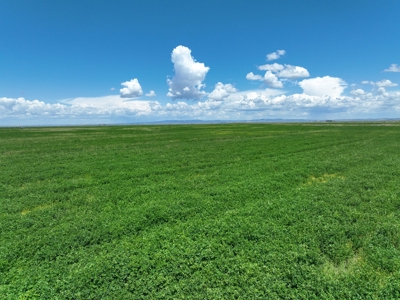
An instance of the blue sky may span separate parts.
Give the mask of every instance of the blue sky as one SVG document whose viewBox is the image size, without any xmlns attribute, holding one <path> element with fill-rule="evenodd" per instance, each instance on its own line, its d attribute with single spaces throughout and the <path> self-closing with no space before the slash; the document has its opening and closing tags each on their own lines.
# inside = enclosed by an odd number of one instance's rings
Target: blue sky
<svg viewBox="0 0 400 300">
<path fill-rule="evenodd" d="M 0 125 L 109 123 L 185 119 L 215 120 L 295 118 L 306 119 L 320 119 L 400 117 L 400 21 L 400 2 L 396 0 L 374 1 L 254 1 L 187 1 L 176 0 L 116 1 L 27 1 L 14 0 L 0 2 Z"/>
</svg>

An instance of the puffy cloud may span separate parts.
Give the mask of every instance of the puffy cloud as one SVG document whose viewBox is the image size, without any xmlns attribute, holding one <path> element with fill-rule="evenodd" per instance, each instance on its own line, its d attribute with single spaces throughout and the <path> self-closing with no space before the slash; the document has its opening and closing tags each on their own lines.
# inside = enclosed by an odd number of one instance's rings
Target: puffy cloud
<svg viewBox="0 0 400 300">
<path fill-rule="evenodd" d="M 256 75 L 252 72 L 251 72 L 247 74 L 246 77 L 247 80 L 251 80 L 253 81 L 257 80 L 262 81 L 263 79 L 264 78 L 260 75 Z"/>
<path fill-rule="evenodd" d="M 277 76 L 270 71 L 267 71 L 264 76 L 263 81 L 269 86 L 273 88 L 282 88 L 283 86 L 282 82 L 278 80 Z"/>
<path fill-rule="evenodd" d="M 299 86 L 302 88 L 304 93 L 311 96 L 321 96 L 340 97 L 347 85 L 341 78 L 326 76 L 322 77 L 318 77 L 309 79 L 305 79 L 299 82 Z"/>
<path fill-rule="evenodd" d="M 377 89 L 377 93 L 380 95 L 382 95 L 386 97 L 390 95 L 389 94 L 386 90 L 385 87 L 380 87 Z"/>
<path fill-rule="evenodd" d="M 191 55 L 191 50 L 184 46 L 177 46 L 172 53 L 171 59 L 174 65 L 175 74 L 172 79 L 168 79 L 167 82 L 169 86 L 169 91 L 167 95 L 173 99 L 199 99 L 207 93 L 201 90 L 204 86 L 203 82 L 210 68 L 206 67 L 204 63 L 197 62 Z"/>
<path fill-rule="evenodd" d="M 278 80 L 277 76 L 273 73 L 271 71 L 267 71 L 263 77 L 259 75 L 256 75 L 252 72 L 251 72 L 246 75 L 246 79 L 251 80 L 255 80 L 262 81 L 267 85 L 273 88 L 282 88 L 283 86 L 282 82 Z"/>
<path fill-rule="evenodd" d="M 24 117 L 47 116 L 56 116 L 56 117 L 60 115 L 69 114 L 70 112 L 69 108 L 65 105 L 60 103 L 52 104 L 47 103 L 37 100 L 27 100 L 23 98 L 10 98 L 2 97 L 0 100 L 0 118 L 20 116 Z"/>
<path fill-rule="evenodd" d="M 303 67 L 286 64 L 284 65 L 276 63 L 272 64 L 267 64 L 259 66 L 258 65 L 258 69 L 266 72 L 263 77 L 252 72 L 251 72 L 246 75 L 246 79 L 250 80 L 254 80 L 263 81 L 269 86 L 273 88 L 283 88 L 283 81 L 286 79 L 296 79 L 308 77 L 310 76 L 308 70 Z M 270 60 L 276 59 L 285 54 L 285 50 L 278 50 L 274 52 L 267 55 L 267 59 Z M 278 80 L 282 77 L 282 81 Z"/>
<path fill-rule="evenodd" d="M 119 120 L 123 118 L 124 122 L 144 120 L 195 119 L 211 120 L 234 119 L 281 118 L 302 118 L 306 116 L 312 118 L 349 118 L 370 116 L 383 117 L 396 117 L 400 112 L 400 92 L 387 92 L 384 87 L 380 87 L 370 92 L 364 92 L 360 89 L 352 91 L 349 96 L 326 95 L 322 92 L 318 95 L 300 94 L 287 95 L 281 90 L 272 89 L 260 90 L 238 91 L 231 85 L 218 83 L 215 90 L 221 90 L 220 98 L 224 101 L 208 100 L 190 104 L 181 101 L 162 105 L 158 101 L 126 100 L 116 95 L 102 97 L 66 99 L 59 103 L 51 104 L 36 100 L 27 100 L 23 98 L 0 98 L 0 122 L 5 125 L 10 124 L 7 118 L 15 120 L 40 120 L 41 124 L 56 122 L 56 120 L 76 120 L 71 122 L 79 123 L 83 118 L 92 120 L 94 124 L 101 118 L 107 118 L 111 120 Z M 224 95 L 222 89 L 227 92 L 228 96 Z M 339 79 L 336 83 L 342 84 Z"/>
<path fill-rule="evenodd" d="M 396 64 L 391 64 L 389 68 L 384 70 L 384 72 L 400 72 L 400 66 Z"/>
<path fill-rule="evenodd" d="M 123 98 L 130 98 L 139 97 L 143 94 L 142 87 L 141 87 L 139 82 L 137 78 L 132 79 L 132 80 L 121 83 L 122 86 L 126 86 L 124 88 L 120 89 L 120 96 Z"/>
<path fill-rule="evenodd" d="M 338 97 L 326 96 L 313 96 L 305 94 L 298 94 L 263 97 L 254 93 L 254 95 L 249 94 L 248 97 L 244 97 L 240 100 L 235 101 L 230 103 L 230 110 L 253 112 L 255 111 L 269 113 L 273 112 L 276 115 L 308 115 L 321 116 L 321 114 L 336 114 L 343 118 L 347 115 L 368 114 L 383 113 L 387 116 L 387 112 L 400 112 L 400 93 L 373 94 L 367 93 L 356 97 L 342 96 Z M 252 112 L 252 116 L 256 115 Z"/>
<path fill-rule="evenodd" d="M 145 96 L 150 97 L 155 97 L 156 95 L 156 93 L 152 90 L 150 90 L 149 93 L 145 94 Z"/>
<path fill-rule="evenodd" d="M 282 68 L 282 70 L 278 72 L 277 76 L 282 78 L 295 79 L 309 77 L 310 75 L 307 69 L 304 68 L 299 66 L 285 65 L 283 70 Z"/>
<path fill-rule="evenodd" d="M 218 82 L 215 86 L 214 90 L 208 95 L 208 98 L 213 100 L 216 101 L 221 101 L 225 99 L 232 93 L 234 93 L 238 91 L 233 85 L 229 84 L 224 84 L 220 82 Z"/>
<path fill-rule="evenodd" d="M 266 71 L 264 76 L 251 72 L 246 75 L 247 80 L 261 81 L 272 88 L 253 90 L 239 91 L 231 84 L 217 83 L 212 92 L 208 94 L 207 100 L 189 103 L 180 101 L 163 105 L 157 101 L 150 101 L 127 99 L 142 96 L 143 91 L 137 78 L 121 83 L 120 95 L 113 95 L 101 97 L 83 97 L 63 100 L 58 103 L 47 103 L 37 100 L 27 100 L 23 98 L 0 98 L 0 121 L 5 122 L 7 118 L 46 120 L 50 119 L 54 120 L 62 118 L 77 120 L 84 118 L 90 118 L 96 122 L 97 118 L 103 117 L 113 119 L 121 117 L 125 120 L 136 121 L 145 118 L 149 120 L 162 120 L 174 118 L 183 119 L 197 118 L 206 120 L 243 118 L 250 119 L 274 117 L 319 116 L 323 114 L 337 114 L 341 116 L 348 114 L 371 114 L 379 112 L 384 116 L 397 115 L 400 111 L 400 92 L 387 92 L 386 88 L 398 85 L 386 79 L 377 82 L 369 81 L 361 82 L 375 87 L 368 93 L 354 85 L 348 96 L 341 96 L 347 85 L 341 78 L 327 76 L 301 80 L 298 84 L 303 89 L 303 93 L 287 95 L 286 91 L 276 89 L 283 87 L 283 83 L 288 79 L 304 78 L 310 76 L 309 72 L 303 67 L 273 63 L 259 66 L 259 70 Z M 173 77 L 166 80 L 169 86 L 168 96 L 174 99 L 199 99 L 207 94 L 203 90 L 205 78 L 210 68 L 198 62 L 191 56 L 191 50 L 183 46 L 178 46 L 173 50 L 171 58 L 175 73 Z M 268 60 L 276 59 L 285 54 L 285 50 L 279 50 L 268 55 Z M 157 96 L 152 89 L 145 96 L 150 97 Z M 395 72 L 397 65 L 392 65 L 386 71 Z"/>
<path fill-rule="evenodd" d="M 259 70 L 263 70 L 268 71 L 277 72 L 284 69 L 284 66 L 280 64 L 276 63 L 272 64 L 266 64 L 258 67 Z"/>
<path fill-rule="evenodd" d="M 365 95 L 365 91 L 362 89 L 357 89 L 350 91 L 350 95 L 351 94 L 355 96 Z"/>
<path fill-rule="evenodd" d="M 267 54 L 267 59 L 268 61 L 275 60 L 279 58 L 284 55 L 285 55 L 286 51 L 284 50 L 278 50 L 269 54 Z"/>
<path fill-rule="evenodd" d="M 399 85 L 395 83 L 394 83 L 389 80 L 385 79 L 387 80 L 382 80 L 375 83 L 376 86 L 381 87 L 391 87 Z"/>
<path fill-rule="evenodd" d="M 283 65 L 275 63 L 273 64 L 269 64 L 263 65 L 258 67 L 259 70 L 265 70 L 273 72 L 277 77 L 289 79 L 295 79 L 309 77 L 310 75 L 307 69 L 304 68 L 299 66 L 293 66 L 287 64 Z M 257 79 L 251 79 L 254 80 L 259 80 Z M 257 76 L 259 75 L 254 75 Z"/>
</svg>

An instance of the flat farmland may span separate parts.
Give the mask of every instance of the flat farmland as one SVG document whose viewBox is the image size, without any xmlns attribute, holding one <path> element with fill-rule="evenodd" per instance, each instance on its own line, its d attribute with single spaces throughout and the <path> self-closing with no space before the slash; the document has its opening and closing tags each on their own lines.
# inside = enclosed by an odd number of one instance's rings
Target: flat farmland
<svg viewBox="0 0 400 300">
<path fill-rule="evenodd" d="M 0 128 L 0 299 L 400 299 L 400 123 L 304 123 L 300 124 L 238 124 L 66 127 Z"/>
</svg>

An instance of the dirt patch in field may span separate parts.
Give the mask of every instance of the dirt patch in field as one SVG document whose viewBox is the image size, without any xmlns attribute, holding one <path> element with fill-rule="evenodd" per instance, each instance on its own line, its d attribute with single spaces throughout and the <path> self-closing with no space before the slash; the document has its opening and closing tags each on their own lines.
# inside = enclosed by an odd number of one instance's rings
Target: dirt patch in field
<svg viewBox="0 0 400 300">
<path fill-rule="evenodd" d="M 21 214 L 24 215 L 26 215 L 33 212 L 48 209 L 54 206 L 56 204 L 45 204 L 43 205 L 37 206 L 33 208 L 29 209 L 26 209 L 22 210 Z"/>
<path fill-rule="evenodd" d="M 339 179 L 344 180 L 345 178 L 344 176 L 334 173 L 332 174 L 324 174 L 321 176 L 317 176 L 311 175 L 305 185 L 309 185 L 321 183 L 326 183 L 331 180 L 335 179 Z"/>
<path fill-rule="evenodd" d="M 361 254 L 357 253 L 355 254 L 344 262 L 337 265 L 331 262 L 326 262 L 323 267 L 323 272 L 326 276 L 335 278 L 349 274 L 354 272 L 364 264 L 364 260 Z"/>
</svg>

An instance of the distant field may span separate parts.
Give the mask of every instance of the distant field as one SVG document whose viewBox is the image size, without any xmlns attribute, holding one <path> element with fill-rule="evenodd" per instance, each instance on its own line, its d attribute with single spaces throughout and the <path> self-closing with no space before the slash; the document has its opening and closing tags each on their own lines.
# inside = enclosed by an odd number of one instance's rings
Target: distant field
<svg viewBox="0 0 400 300">
<path fill-rule="evenodd" d="M 385 124 L 371 123 L 310 123 L 306 124 L 248 124 L 25 128 L 0 128 L 0 299 L 311 299 L 400 299 L 400 123 Z"/>
</svg>

